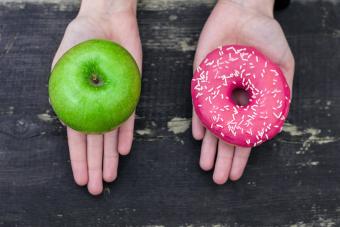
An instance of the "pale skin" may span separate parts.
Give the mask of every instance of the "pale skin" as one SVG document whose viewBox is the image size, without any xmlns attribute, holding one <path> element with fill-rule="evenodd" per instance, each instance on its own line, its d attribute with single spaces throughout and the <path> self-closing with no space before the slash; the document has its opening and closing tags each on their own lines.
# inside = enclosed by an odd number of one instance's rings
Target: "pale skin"
<svg viewBox="0 0 340 227">
<path fill-rule="evenodd" d="M 221 45 L 230 44 L 240 44 L 254 46 L 280 66 L 291 88 L 294 72 L 294 59 L 284 35 L 279 25 L 273 18 L 273 8 L 274 0 L 219 0 L 211 14 L 202 31 L 197 48 L 194 64 L 194 69 L 210 51 Z M 132 54 L 141 70 L 142 66 L 142 51 L 136 16 L 136 0 L 82 0 L 81 6 L 78 16 L 68 25 L 61 43 L 53 61 L 52 67 L 66 51 L 82 41 L 95 38 L 107 39 L 121 44 Z M 81 186 L 87 185 L 88 191 L 93 195 L 99 195 L 103 190 L 103 181 L 112 182 L 117 178 L 119 155 L 127 155 L 130 151 L 132 145 L 134 122 L 134 114 L 116 130 L 103 134 L 84 134 L 67 127 L 67 132 L 70 156 L 73 174 L 76 183 Z M 224 184 L 228 179 L 236 180 L 241 177 L 247 162 L 250 152 L 250 148 L 237 147 L 220 141 L 202 126 L 195 113 L 193 113 L 192 130 L 194 138 L 198 140 L 203 140 L 201 151 L 200 166 L 205 170 L 210 170 L 214 167 L 213 180 L 218 184 Z"/>
<path fill-rule="evenodd" d="M 198 44 L 194 61 L 194 70 L 209 52 L 221 45 L 234 44 L 238 44 L 252 46 L 258 49 L 279 66 L 283 72 L 290 87 L 292 87 L 294 72 L 294 58 L 281 28 L 277 21 L 273 17 L 273 12 L 274 0 L 219 0 L 210 15 L 201 33 Z M 200 166 L 203 170 L 208 171 L 214 168 L 213 177 L 213 181 L 217 184 L 224 184 L 229 179 L 234 181 L 240 179 L 246 166 L 252 148 L 247 148 L 225 143 L 217 138 L 210 132 L 204 128 L 193 110 L 192 127 L 193 137 L 198 140 L 203 140 L 201 149 Z"/>
<path fill-rule="evenodd" d="M 142 66 L 142 51 L 136 15 L 136 0 L 83 0 L 77 17 L 68 25 L 61 43 L 53 60 L 52 67 L 63 54 L 69 49 L 75 45 L 83 41 L 96 38 L 111 40 L 120 44 L 130 52 L 136 61 L 141 72 Z M 127 155 L 131 150 L 135 117 L 134 113 L 128 120 L 117 128 L 110 132 L 102 134 L 86 134 L 79 132 L 67 127 L 67 133 L 70 157 L 74 179 L 77 184 L 81 186 L 87 185 L 88 191 L 93 195 L 99 195 L 103 190 L 103 181 L 108 182 L 112 182 L 116 179 L 119 159 L 119 155 Z"/>
</svg>

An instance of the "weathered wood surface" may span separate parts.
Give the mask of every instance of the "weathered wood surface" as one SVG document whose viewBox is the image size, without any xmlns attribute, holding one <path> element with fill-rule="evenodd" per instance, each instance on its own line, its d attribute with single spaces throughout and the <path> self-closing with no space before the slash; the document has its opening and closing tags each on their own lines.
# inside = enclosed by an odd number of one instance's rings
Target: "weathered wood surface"
<svg viewBox="0 0 340 227">
<path fill-rule="evenodd" d="M 273 140 L 254 150 L 243 178 L 237 182 L 230 182 L 223 186 L 216 186 L 211 179 L 211 173 L 202 172 L 198 166 L 200 143 L 193 140 L 188 128 L 191 115 L 190 83 L 195 46 L 201 29 L 213 5 L 213 1 L 145 0 L 139 4 L 139 20 L 144 52 L 143 93 L 137 112 L 136 133 L 132 154 L 121 159 L 118 180 L 114 183 L 106 185 L 104 195 L 95 198 L 89 195 L 86 189 L 74 185 L 69 161 L 65 131 L 57 121 L 48 103 L 47 84 L 52 57 L 58 46 L 67 23 L 76 15 L 78 3 L 65 1 L 1 0 L 0 5 L 0 208 L 0 226 L 85 226 L 162 225 L 169 226 L 188 225 L 203 226 L 216 224 L 235 226 L 340 226 L 340 220 L 340 78 L 340 1 L 294 0 L 286 10 L 277 12 L 276 16 L 282 25 L 296 58 L 296 74 L 294 84 L 294 97 L 288 123 L 283 132 Z"/>
</svg>

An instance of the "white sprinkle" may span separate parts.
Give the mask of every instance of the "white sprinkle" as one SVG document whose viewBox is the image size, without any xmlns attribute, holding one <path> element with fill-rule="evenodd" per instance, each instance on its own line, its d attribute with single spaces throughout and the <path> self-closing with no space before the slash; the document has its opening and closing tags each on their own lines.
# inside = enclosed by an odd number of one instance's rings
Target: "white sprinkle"
<svg viewBox="0 0 340 227">
<path fill-rule="evenodd" d="M 274 72 L 275 76 L 278 76 L 280 74 L 275 70 L 272 69 L 269 71 Z"/>
<path fill-rule="evenodd" d="M 238 114 L 237 107 L 236 109 L 234 105 L 233 110 L 234 108 L 234 114 Z"/>
<path fill-rule="evenodd" d="M 239 59 L 240 58 L 229 58 L 228 60 L 232 62 L 233 62 Z"/>
<path fill-rule="evenodd" d="M 258 135 L 262 138 L 262 137 L 264 133 L 264 129 L 261 130 L 263 131 L 258 131 Z"/>
<path fill-rule="evenodd" d="M 236 52 L 236 51 L 234 47 L 232 46 L 225 49 L 228 50 L 233 50 L 235 54 Z"/>
<path fill-rule="evenodd" d="M 281 91 L 277 89 L 275 89 L 271 92 L 272 94 L 276 93 L 280 93 Z"/>
<path fill-rule="evenodd" d="M 273 112 L 273 115 L 278 119 L 281 117 L 282 113 L 281 111 L 277 116 L 277 114 Z"/>
<path fill-rule="evenodd" d="M 197 98 L 203 95 L 203 93 L 197 93 L 196 98 Z"/>
<path fill-rule="evenodd" d="M 209 103 L 212 104 L 211 99 L 211 98 L 212 97 L 208 96 Z"/>
<path fill-rule="evenodd" d="M 210 62 L 206 63 L 206 66 L 210 66 L 214 64 L 214 60 L 213 60 Z"/>
<path fill-rule="evenodd" d="M 248 53 L 240 53 L 240 56 L 243 61 L 248 61 L 248 58 L 244 58 L 244 56 L 248 55 Z"/>
<path fill-rule="evenodd" d="M 233 130 L 231 131 L 234 136 L 236 136 L 236 131 Z"/>
<path fill-rule="evenodd" d="M 194 90 L 202 91 L 203 89 L 202 85 L 201 87 L 200 84 L 197 84 L 194 88 Z"/>
<path fill-rule="evenodd" d="M 282 102 L 280 102 L 278 106 L 276 108 L 278 109 L 282 107 Z M 274 109 L 274 108 L 273 107 L 273 109 Z"/>
</svg>

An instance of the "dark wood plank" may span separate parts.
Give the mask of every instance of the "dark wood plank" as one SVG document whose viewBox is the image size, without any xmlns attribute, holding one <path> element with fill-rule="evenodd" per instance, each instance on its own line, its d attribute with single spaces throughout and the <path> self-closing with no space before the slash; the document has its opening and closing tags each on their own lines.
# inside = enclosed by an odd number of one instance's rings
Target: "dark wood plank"
<svg viewBox="0 0 340 227">
<path fill-rule="evenodd" d="M 104 195 L 96 198 L 89 195 L 85 188 L 77 187 L 73 181 L 68 155 L 65 131 L 56 119 L 48 103 L 47 85 L 51 61 L 67 24 L 77 13 L 77 4 L 66 5 L 9 3 L 5 5 L 0 2 L 0 226 L 87 226 L 160 225 L 172 226 L 185 225 L 276 226 L 288 225 L 303 226 L 340 226 L 340 183 L 339 179 L 340 111 L 340 63 L 340 1 L 293 1 L 288 8 L 276 14 L 286 33 L 296 59 L 296 75 L 294 83 L 294 97 L 288 123 L 283 132 L 273 140 L 254 150 L 243 178 L 235 183 L 230 182 L 223 186 L 216 186 L 211 179 L 211 173 L 205 173 L 198 168 L 200 143 L 193 140 L 190 131 L 185 129 L 191 114 L 190 83 L 195 46 L 201 29 L 213 5 L 211 1 L 181 1 L 177 0 L 154 4 L 144 0 L 139 6 L 139 20 L 144 52 L 143 93 L 137 112 L 136 137 L 131 155 L 121 158 L 118 181 L 106 186 Z M 169 124 L 175 117 L 183 119 L 177 124 L 186 132 L 175 134 L 169 130 Z"/>
</svg>

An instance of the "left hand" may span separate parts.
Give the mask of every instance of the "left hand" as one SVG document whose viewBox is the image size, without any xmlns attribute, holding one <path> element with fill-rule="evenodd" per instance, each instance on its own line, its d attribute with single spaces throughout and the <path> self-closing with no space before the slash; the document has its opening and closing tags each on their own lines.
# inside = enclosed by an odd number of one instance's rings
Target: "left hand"
<svg viewBox="0 0 340 227">
<path fill-rule="evenodd" d="M 207 54 L 219 46 L 230 44 L 236 44 L 252 46 L 259 50 L 280 67 L 291 89 L 294 73 L 294 59 L 284 34 L 279 24 L 273 17 L 273 10 L 274 0 L 219 0 L 216 5 L 206 23 L 200 36 L 194 62 L 194 71 Z M 201 123 L 194 110 L 193 112 L 192 125 L 193 137 L 198 140 L 203 140 L 201 150 L 200 165 L 203 170 L 211 170 L 215 166 L 213 177 L 214 182 L 218 184 L 224 184 L 228 179 L 237 180 L 242 176 L 250 154 L 251 148 L 236 146 L 225 143 L 217 138 L 209 131 L 204 128 Z M 217 152 L 216 161 L 214 160 Z"/>
</svg>

